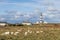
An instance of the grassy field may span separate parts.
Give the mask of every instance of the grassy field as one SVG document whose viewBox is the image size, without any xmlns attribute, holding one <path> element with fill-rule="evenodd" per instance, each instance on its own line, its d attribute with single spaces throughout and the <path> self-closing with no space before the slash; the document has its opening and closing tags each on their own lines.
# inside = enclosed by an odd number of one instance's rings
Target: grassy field
<svg viewBox="0 0 60 40">
<path fill-rule="evenodd" d="M 23 26 L 14 26 L 2 27 L 0 29 L 0 40 L 60 40 L 60 25 L 58 24 L 43 24 L 45 25 L 40 26 L 42 25 L 37 25 L 25 26 L 27 25 Z"/>
</svg>

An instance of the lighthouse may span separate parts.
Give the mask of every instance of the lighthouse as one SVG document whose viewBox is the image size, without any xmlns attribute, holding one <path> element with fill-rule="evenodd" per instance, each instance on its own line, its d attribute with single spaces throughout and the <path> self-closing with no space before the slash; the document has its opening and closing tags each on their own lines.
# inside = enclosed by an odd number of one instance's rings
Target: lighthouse
<svg viewBox="0 0 60 40">
<path fill-rule="evenodd" d="M 40 23 L 43 24 L 44 22 L 43 14 L 41 12 L 40 14 Z"/>
</svg>

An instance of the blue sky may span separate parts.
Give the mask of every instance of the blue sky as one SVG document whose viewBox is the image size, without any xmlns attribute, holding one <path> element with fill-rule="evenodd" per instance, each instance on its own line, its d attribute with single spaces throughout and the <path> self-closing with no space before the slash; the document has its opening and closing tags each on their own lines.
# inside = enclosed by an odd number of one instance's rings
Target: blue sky
<svg viewBox="0 0 60 40">
<path fill-rule="evenodd" d="M 35 22 L 39 20 L 39 14 L 42 12 L 44 16 L 44 21 L 54 23 L 60 23 L 60 0 L 0 0 L 0 21 L 4 21 L 12 23 L 18 23 L 19 21 L 19 23 L 23 21 L 29 20 L 31 22 Z"/>
</svg>

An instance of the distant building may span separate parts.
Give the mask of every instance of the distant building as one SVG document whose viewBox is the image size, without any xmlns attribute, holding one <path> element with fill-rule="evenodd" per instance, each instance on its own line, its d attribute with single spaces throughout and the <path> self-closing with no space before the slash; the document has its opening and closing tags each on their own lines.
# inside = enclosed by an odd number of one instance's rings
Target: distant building
<svg viewBox="0 0 60 40">
<path fill-rule="evenodd" d="M 0 22 L 0 26 L 6 26 L 8 24 L 5 22 Z"/>
<path fill-rule="evenodd" d="M 33 24 L 40 24 L 40 22 L 38 21 Z"/>
<path fill-rule="evenodd" d="M 21 24 L 26 25 L 33 25 L 29 22 L 24 22 Z"/>
<path fill-rule="evenodd" d="M 49 23 L 45 21 L 44 21 L 45 24 Z"/>
<path fill-rule="evenodd" d="M 38 21 L 33 24 L 38 24 L 42 23 Z M 45 24 L 49 23 L 45 21 L 44 21 Z"/>
</svg>

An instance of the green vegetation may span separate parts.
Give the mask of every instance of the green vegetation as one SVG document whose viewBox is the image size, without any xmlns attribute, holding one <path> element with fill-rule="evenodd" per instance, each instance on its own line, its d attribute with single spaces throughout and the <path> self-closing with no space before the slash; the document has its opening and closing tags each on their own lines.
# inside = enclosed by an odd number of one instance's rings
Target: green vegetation
<svg viewBox="0 0 60 40">
<path fill-rule="evenodd" d="M 60 28 L 58 26 L 60 25 L 55 24 L 53 25 L 49 24 L 51 25 L 44 24 L 41 28 L 40 25 L 34 25 L 26 26 L 28 25 L 22 26 L 14 26 L 16 27 L 12 26 L 2 28 L 0 28 L 0 40 L 60 40 Z M 3 33 L 8 32 L 10 33 L 6 34 Z M 18 33 L 15 35 L 15 34 L 17 31 Z M 5 35 L 1 35 L 3 34 L 4 34 Z M 11 33 L 12 32 L 14 33 Z"/>
</svg>

